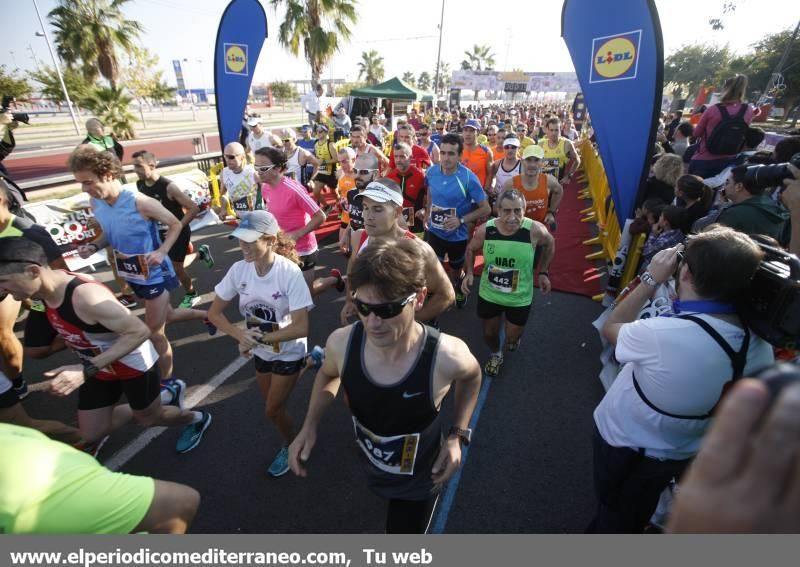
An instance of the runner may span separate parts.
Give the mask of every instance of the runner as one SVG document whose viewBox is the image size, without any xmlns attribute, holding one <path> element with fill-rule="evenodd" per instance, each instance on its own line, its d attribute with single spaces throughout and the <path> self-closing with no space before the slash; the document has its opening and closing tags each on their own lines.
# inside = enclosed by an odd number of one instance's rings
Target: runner
<svg viewBox="0 0 800 567">
<path fill-rule="evenodd" d="M 477 362 L 463 341 L 416 322 L 415 311 L 421 308 L 425 298 L 425 263 L 421 249 L 416 243 L 403 239 L 372 243 L 359 255 L 349 275 L 360 320 L 353 325 L 336 330 L 328 337 L 325 360 L 316 377 L 304 425 L 289 448 L 289 463 L 294 473 L 304 477 L 307 473 L 306 465 L 316 444 L 320 420 L 342 385 L 353 419 L 357 447 L 361 450 L 369 488 L 377 495 L 388 500 L 386 533 L 425 533 L 430 521 L 438 493 L 461 465 L 461 445 L 470 443 L 469 422 L 480 392 L 481 374 Z M 443 441 L 446 428 L 439 410 L 446 393 L 455 386 L 453 423 Z"/>
<path fill-rule="evenodd" d="M 174 183 L 157 172 L 157 160 L 151 152 L 141 150 L 132 154 L 134 170 L 138 178 L 137 187 L 139 192 L 155 199 L 181 222 L 182 228 L 178 238 L 168 252 L 168 256 L 172 261 L 175 272 L 185 291 L 185 295 L 179 306 L 181 308 L 191 308 L 202 300 L 195 290 L 191 278 L 185 270 L 184 263 L 188 250 L 191 245 L 191 233 L 190 222 L 199 213 L 199 207 Z M 198 255 L 208 268 L 214 267 L 214 259 L 208 246 L 204 244 L 198 247 Z M 166 235 L 166 226 L 159 225 L 159 234 L 162 242 Z"/>
<path fill-rule="evenodd" d="M 485 263 L 480 279 L 477 309 L 478 317 L 483 320 L 484 339 L 491 353 L 484 370 L 488 376 L 497 376 L 504 359 L 500 336 L 501 315 L 505 314 L 505 326 L 506 348 L 510 351 L 516 351 L 531 311 L 533 302 L 534 256 L 538 246 L 542 251 L 541 268 L 539 272 L 539 285 L 542 293 L 547 294 L 551 288 L 548 271 L 554 252 L 554 240 L 545 226 L 524 216 L 526 208 L 524 196 L 515 189 L 507 189 L 499 194 L 497 204 L 498 217 L 477 228 L 467 250 L 466 259 L 467 272 L 462 284 L 462 291 L 468 295 L 474 282 L 474 261 L 477 254 L 482 252 Z"/>
<path fill-rule="evenodd" d="M 351 249 L 360 253 L 371 239 L 412 239 L 420 244 L 425 262 L 426 286 L 428 291 L 425 303 L 416 313 L 418 320 L 437 327 L 436 318 L 454 303 L 455 293 L 447 275 L 432 248 L 426 242 L 416 240 L 416 235 L 405 227 L 403 220 L 404 200 L 400 192 L 400 187 L 393 180 L 386 178 L 379 178 L 367 185 L 365 191 L 357 197 L 363 208 L 364 222 L 364 229 L 352 233 L 350 243 Z M 356 317 L 357 313 L 351 294 L 347 293 L 345 297 L 345 303 L 340 316 L 342 325 L 347 325 L 350 319 Z M 353 267 L 356 254 L 352 254 L 348 263 L 348 272 Z"/>
<path fill-rule="evenodd" d="M 389 162 L 389 158 L 384 154 L 382 150 L 368 143 L 366 133 L 363 127 L 359 126 L 354 126 L 351 130 L 350 136 L 351 142 L 351 146 L 356 153 L 356 157 L 366 154 L 370 154 L 378 160 L 381 169 L 387 169 Z"/>
<path fill-rule="evenodd" d="M 412 149 L 408 144 L 400 143 L 395 145 L 394 154 L 396 167 L 387 173 L 387 177 L 399 184 L 403 198 L 403 219 L 413 232 L 423 233 L 427 211 L 426 207 L 427 189 L 425 181 L 425 174 L 419 169 L 411 164 Z"/>
<path fill-rule="evenodd" d="M 337 160 L 337 152 L 334 144 L 328 137 L 329 130 L 327 126 L 320 123 L 317 127 L 318 138 L 315 147 L 314 153 L 319 163 L 317 171 L 311 178 L 313 182 L 313 191 L 314 199 L 324 213 L 326 218 L 331 207 L 325 204 L 325 200 L 321 192 L 327 187 L 334 192 L 337 186 L 336 170 Z"/>
<path fill-rule="evenodd" d="M 544 172 L 553 175 L 558 181 L 563 186 L 570 182 L 572 176 L 580 165 L 580 159 L 571 141 L 561 135 L 560 120 L 556 117 L 551 117 L 545 121 L 545 128 L 546 136 L 537 144 L 544 149 L 544 159 L 546 163 Z"/>
<path fill-rule="evenodd" d="M 501 160 L 505 157 L 504 141 L 505 135 L 504 132 L 502 139 L 498 134 L 498 126 L 495 124 L 490 124 L 486 130 L 486 134 L 488 141 L 487 145 L 491 149 L 493 162 Z"/>
<path fill-rule="evenodd" d="M 281 147 L 281 140 L 271 132 L 262 128 L 261 123 L 261 117 L 257 115 L 249 117 L 247 123 L 250 129 L 247 139 L 246 148 L 246 154 L 250 162 L 255 151 L 263 147 Z"/>
<path fill-rule="evenodd" d="M 465 123 L 463 129 L 463 151 L 461 157 L 461 162 L 477 176 L 482 188 L 487 192 L 489 188 L 488 183 L 490 180 L 491 166 L 493 162 L 493 152 L 486 146 L 478 143 L 477 139 L 480 131 L 480 121 L 473 119 L 468 119 Z"/>
<path fill-rule="evenodd" d="M 257 180 L 253 166 L 246 163 L 246 156 L 243 146 L 237 142 L 232 142 L 225 147 L 224 154 L 226 165 L 221 174 L 220 197 L 220 208 L 216 211 L 221 220 L 229 219 L 228 211 L 232 209 L 235 215 L 252 210 L 258 201 Z"/>
<path fill-rule="evenodd" d="M 292 421 L 286 410 L 286 404 L 303 366 L 307 348 L 308 312 L 313 306 L 311 295 L 299 267 L 300 261 L 293 244 L 280 229 L 276 218 L 268 211 L 254 211 L 245 217 L 229 238 L 238 238 L 244 259 L 236 262 L 215 289 L 216 296 L 209 312 L 210 319 L 223 331 L 239 342 L 239 350 L 243 355 L 254 358 L 256 377 L 265 402 L 265 413 L 278 430 L 285 442 L 268 469 L 269 474 L 275 478 L 288 472 L 288 446 L 294 437 Z M 238 294 L 239 300 L 239 311 L 245 319 L 245 329 L 231 323 L 224 314 L 224 309 Z"/>
<path fill-rule="evenodd" d="M 346 197 L 343 201 L 347 211 L 348 223 L 343 237 L 345 245 L 346 254 L 349 255 L 353 249 L 349 246 L 350 236 L 353 231 L 361 230 L 364 226 L 363 219 L 363 211 L 361 202 L 356 198 L 376 176 L 378 171 L 378 162 L 371 154 L 364 154 L 357 157 L 355 161 L 355 170 L 354 187 L 347 192 Z"/>
<path fill-rule="evenodd" d="M 521 192 L 525 198 L 526 204 L 525 217 L 542 223 L 553 232 L 555 228 L 556 217 L 563 194 L 563 188 L 553 176 L 543 172 L 544 160 L 544 152 L 540 146 L 530 146 L 523 152 L 522 167 L 522 175 L 514 177 L 503 185 L 503 189 L 513 188 Z"/>
<path fill-rule="evenodd" d="M 145 322 L 151 331 L 151 339 L 158 354 L 158 363 L 161 376 L 166 380 L 172 377 L 173 367 L 172 349 L 164 331 L 167 322 L 205 319 L 206 312 L 193 309 L 172 309 L 169 292 L 178 285 L 168 252 L 180 235 L 182 224 L 177 218 L 154 199 L 122 187 L 118 179 L 122 166 L 113 154 L 80 147 L 70 155 L 69 166 L 76 180 L 90 197 L 90 202 L 97 221 L 102 228 L 102 235 L 91 243 L 79 246 L 78 253 L 83 258 L 89 257 L 107 245 L 113 247 L 111 261 L 115 263 L 121 276 L 127 280 L 138 297 L 145 301 Z M 158 235 L 158 222 L 168 227 L 162 244 Z M 213 334 L 216 330 L 209 326 L 209 333 Z"/>
<path fill-rule="evenodd" d="M 426 151 L 430 157 L 432 164 L 438 164 L 440 161 L 440 153 L 438 144 L 430 139 L 431 133 L 430 128 L 427 124 L 423 124 L 417 133 L 419 141 L 419 146 L 426 150 Z"/>
<path fill-rule="evenodd" d="M 262 148 L 255 153 L 255 169 L 261 182 L 261 192 L 266 209 L 276 218 L 281 229 L 287 238 L 295 241 L 297 252 L 302 262 L 301 269 L 313 296 L 332 288 L 343 291 L 344 283 L 338 270 L 332 270 L 330 276 L 314 280 L 314 276 L 318 255 L 318 248 L 314 231 L 322 225 L 325 220 L 325 215 L 303 187 L 295 180 L 287 178 L 284 174 L 287 167 L 286 154 L 281 150 L 274 148 Z"/>
<path fill-rule="evenodd" d="M 515 126 L 515 130 L 516 134 L 520 141 L 520 151 L 524 151 L 528 147 L 537 143 L 535 140 L 527 136 L 528 130 L 527 125 L 521 121 Z"/>
<path fill-rule="evenodd" d="M 296 145 L 296 134 L 293 128 L 286 128 L 281 139 L 283 144 L 283 149 L 287 156 L 287 177 L 297 180 L 302 186 L 307 186 L 310 180 L 318 171 L 321 164 L 319 160 L 314 156 L 312 152 Z M 311 167 L 310 175 L 308 171 Z"/>
<path fill-rule="evenodd" d="M 441 164 L 430 167 L 426 174 L 426 182 L 429 190 L 428 205 L 429 213 L 426 240 L 431 246 L 441 262 L 447 257 L 456 298 L 456 305 L 459 309 L 466 303 L 466 297 L 462 294 L 460 284 L 463 271 L 464 256 L 468 241 L 467 225 L 479 218 L 488 216 L 491 211 L 486 195 L 477 177 L 465 166 L 460 163 L 463 149 L 463 138 L 459 135 L 450 133 L 443 136 L 441 148 Z"/>
<path fill-rule="evenodd" d="M 489 180 L 490 192 L 490 200 L 494 202 L 497 196 L 505 185 L 507 181 L 521 173 L 521 161 L 518 157 L 520 142 L 513 134 L 508 134 L 503 142 L 504 155 L 502 159 L 494 162 L 490 174 L 492 179 Z"/>
<path fill-rule="evenodd" d="M 356 185 L 355 162 L 356 155 L 354 150 L 348 146 L 338 151 L 338 159 L 340 167 L 337 173 L 338 180 L 337 185 L 337 193 L 340 197 L 339 203 L 340 215 L 339 244 L 341 252 L 347 257 L 350 253 L 348 242 L 348 231 L 350 220 L 347 197 L 350 190 L 354 189 Z"/>
<path fill-rule="evenodd" d="M 46 307 L 48 327 L 37 329 L 37 340 L 53 343 L 57 335 L 80 359 L 81 364 L 61 366 L 44 374 L 51 379 L 50 392 L 58 396 L 67 396 L 78 389 L 78 419 L 84 450 L 102 442 L 106 436 L 132 419 L 145 427 L 186 425 L 175 449 L 181 453 L 189 452 L 198 445 L 211 421 L 209 412 L 182 410 L 183 387 L 175 398 L 175 405 L 161 406 L 158 354 L 150 340 L 151 330 L 137 317 L 115 300 L 112 292 L 102 284 L 88 277 L 49 268 L 43 248 L 36 243 L 24 238 L 0 239 L 0 289 L 11 294 L 18 300 L 33 298 L 41 299 Z M 112 153 L 89 150 L 94 156 L 105 156 L 118 162 Z M 128 405 L 116 405 L 124 393 Z M 84 177 L 84 170 L 78 170 L 76 176 Z M 78 156 L 73 152 L 73 165 Z"/>
</svg>

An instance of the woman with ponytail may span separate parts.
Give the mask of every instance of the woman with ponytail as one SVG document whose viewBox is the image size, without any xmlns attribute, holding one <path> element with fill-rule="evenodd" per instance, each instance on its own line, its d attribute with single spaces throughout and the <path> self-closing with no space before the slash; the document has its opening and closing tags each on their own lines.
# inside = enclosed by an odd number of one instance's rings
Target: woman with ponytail
<svg viewBox="0 0 800 567">
<path fill-rule="evenodd" d="M 678 178 L 676 185 L 676 196 L 683 201 L 688 213 L 688 226 L 690 227 L 699 219 L 706 216 L 713 204 L 714 196 L 713 190 L 704 183 L 703 179 L 698 176 L 686 174 Z"/>
</svg>

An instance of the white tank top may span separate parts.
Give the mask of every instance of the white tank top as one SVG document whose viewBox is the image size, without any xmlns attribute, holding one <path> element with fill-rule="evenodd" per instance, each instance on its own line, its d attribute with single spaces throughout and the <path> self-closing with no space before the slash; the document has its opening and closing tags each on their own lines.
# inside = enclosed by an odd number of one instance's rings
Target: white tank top
<svg viewBox="0 0 800 567">
<path fill-rule="evenodd" d="M 306 151 L 298 146 L 295 150 L 292 155 L 287 158 L 287 168 L 286 175 L 294 179 L 299 182 L 301 181 L 301 174 L 303 166 L 299 162 L 299 157 L 301 153 Z"/>
<path fill-rule="evenodd" d="M 501 160 L 499 164 L 495 178 L 495 187 L 498 191 L 502 189 L 508 180 L 509 180 L 516 176 L 521 174 L 521 160 L 517 160 L 516 164 L 510 171 L 506 171 L 503 165 L 503 160 Z"/>
</svg>

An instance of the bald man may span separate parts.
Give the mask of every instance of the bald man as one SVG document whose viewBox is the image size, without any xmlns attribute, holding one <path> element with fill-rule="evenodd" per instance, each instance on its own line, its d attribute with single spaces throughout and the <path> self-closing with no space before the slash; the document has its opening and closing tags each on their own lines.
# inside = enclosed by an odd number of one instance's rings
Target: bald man
<svg viewBox="0 0 800 567">
<path fill-rule="evenodd" d="M 222 220 L 226 220 L 229 204 L 237 216 L 259 207 L 260 199 L 259 182 L 252 165 L 246 163 L 245 149 L 239 142 L 233 142 L 225 146 L 224 153 L 224 158 L 226 166 L 223 170 L 221 177 L 220 192 L 220 206 L 217 212 Z"/>
<path fill-rule="evenodd" d="M 96 118 L 91 118 L 86 121 L 87 136 L 82 142 L 82 144 L 88 144 L 100 151 L 109 151 L 114 153 L 118 159 L 122 160 L 124 154 L 124 150 L 122 146 L 116 139 L 113 134 L 106 136 L 104 123 Z"/>
</svg>

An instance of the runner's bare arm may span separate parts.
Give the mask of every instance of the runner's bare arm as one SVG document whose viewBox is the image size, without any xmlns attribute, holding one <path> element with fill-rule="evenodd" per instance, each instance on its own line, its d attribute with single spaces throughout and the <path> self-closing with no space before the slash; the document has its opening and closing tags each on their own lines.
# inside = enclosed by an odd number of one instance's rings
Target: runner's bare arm
<svg viewBox="0 0 800 567">
<path fill-rule="evenodd" d="M 416 314 L 416 319 L 420 321 L 428 321 L 438 316 L 450 307 L 455 302 L 455 293 L 452 285 L 441 263 L 432 248 L 426 242 L 417 242 L 423 250 L 425 262 L 426 284 L 428 291 L 427 299 L 420 310 Z"/>
<path fill-rule="evenodd" d="M 303 477 L 307 476 L 306 464 L 316 443 L 317 431 L 322 417 L 331 403 L 337 396 L 341 383 L 340 375 L 342 362 L 341 358 L 346 350 L 351 328 L 350 326 L 333 331 L 326 342 L 324 363 L 316 375 L 306 416 L 301 429 L 289 447 L 289 466 L 297 476 Z"/>
<path fill-rule="evenodd" d="M 549 268 L 553 258 L 555 249 L 555 242 L 553 237 L 544 225 L 537 221 L 533 221 L 531 229 L 531 243 L 533 247 L 541 246 L 542 257 L 539 264 L 539 287 L 544 294 L 551 292 L 551 285 L 549 275 Z"/>
<path fill-rule="evenodd" d="M 179 236 L 183 226 L 179 220 L 156 200 L 143 194 L 137 193 L 136 198 L 137 211 L 147 219 L 151 219 L 159 222 L 168 227 L 161 246 L 156 250 L 145 255 L 148 261 L 152 265 L 156 265 L 161 263 Z"/>
<path fill-rule="evenodd" d="M 325 222 L 326 218 L 322 210 L 317 210 L 306 225 L 301 228 L 285 235 L 290 239 L 296 241 L 304 236 L 320 227 Z"/>
<path fill-rule="evenodd" d="M 167 190 L 168 196 L 179 204 L 184 209 L 185 213 L 183 219 L 180 221 L 183 226 L 187 226 L 191 221 L 200 211 L 199 206 L 179 188 L 177 184 L 173 182 L 168 185 Z"/>
<path fill-rule="evenodd" d="M 304 153 L 300 153 L 304 161 L 303 165 L 312 165 L 313 169 L 310 177 L 313 178 L 317 173 L 321 165 L 321 161 L 314 155 L 310 152 L 303 150 Z"/>
<path fill-rule="evenodd" d="M 461 284 L 462 292 L 469 295 L 474 282 L 474 262 L 477 255 L 483 248 L 485 236 L 485 223 L 476 229 L 465 251 L 465 259 L 464 263 L 465 275 Z"/>
<path fill-rule="evenodd" d="M 309 324 L 308 312 L 307 307 L 289 312 L 293 321 L 285 327 L 272 332 L 263 333 L 260 342 L 265 343 L 272 343 L 297 339 L 308 336 Z"/>
<path fill-rule="evenodd" d="M 208 311 L 208 319 L 221 331 L 238 341 L 240 346 L 240 351 L 243 355 L 258 345 L 258 340 L 262 334 L 257 329 L 253 330 L 249 330 L 231 323 L 223 312 L 231 301 L 220 298 L 216 293 L 214 299 Z"/>
<path fill-rule="evenodd" d="M 560 205 L 564 192 L 563 187 L 554 176 L 546 173 L 548 194 L 549 194 L 548 212 L 553 211 L 553 215 L 555 215 L 555 211 L 559 210 Z"/>
<path fill-rule="evenodd" d="M 346 285 L 345 302 L 340 314 L 340 321 L 341 325 L 345 326 L 350 324 L 350 319 L 358 316 L 352 300 L 352 291 L 350 287 L 349 277 L 345 281 Z M 357 257 L 358 246 L 360 245 L 361 237 L 363 229 L 355 231 L 350 230 L 350 240 L 349 244 L 351 253 L 346 266 L 348 275 L 353 266 Z"/>
<path fill-rule="evenodd" d="M 463 216 L 465 224 L 469 224 L 476 221 L 481 218 L 489 216 L 491 213 L 491 207 L 489 203 L 488 199 L 484 198 L 483 200 L 478 203 L 476 209 L 468 213 Z"/>
<path fill-rule="evenodd" d="M 565 181 L 570 179 L 580 165 L 580 158 L 571 141 L 567 140 L 565 143 L 565 152 L 568 158 L 568 162 L 565 167 Z"/>
</svg>

